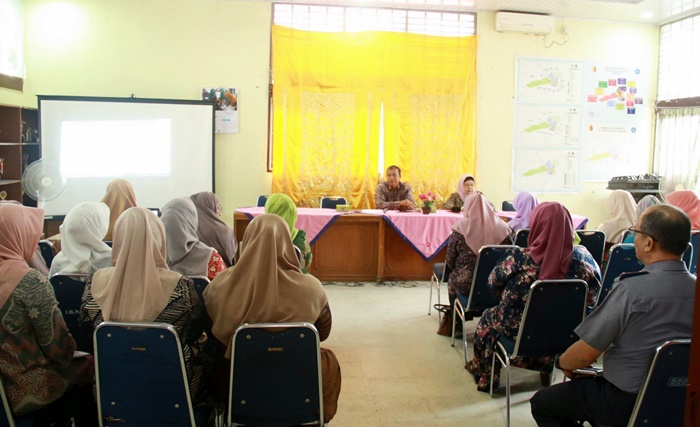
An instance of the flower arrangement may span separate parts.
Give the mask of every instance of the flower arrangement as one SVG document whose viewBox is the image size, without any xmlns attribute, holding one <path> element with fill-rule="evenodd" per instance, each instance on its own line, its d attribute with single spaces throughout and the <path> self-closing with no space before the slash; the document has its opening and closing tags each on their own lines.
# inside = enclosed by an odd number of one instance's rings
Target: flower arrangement
<svg viewBox="0 0 700 427">
<path fill-rule="evenodd" d="M 422 201 L 423 205 L 423 207 L 428 207 L 432 209 L 438 197 L 437 194 L 432 192 L 433 191 L 429 191 L 426 193 L 421 193 L 418 198 Z"/>
</svg>

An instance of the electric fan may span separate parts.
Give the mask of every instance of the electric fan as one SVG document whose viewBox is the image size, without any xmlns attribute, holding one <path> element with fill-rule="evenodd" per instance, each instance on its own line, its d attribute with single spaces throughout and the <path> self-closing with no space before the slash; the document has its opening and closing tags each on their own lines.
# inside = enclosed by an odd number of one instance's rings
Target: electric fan
<svg viewBox="0 0 700 427">
<path fill-rule="evenodd" d="M 61 176 L 59 164 L 53 161 L 40 159 L 30 164 L 25 170 L 22 177 L 22 184 L 24 193 L 34 200 L 38 202 L 37 207 L 43 208 L 44 202 L 52 200 L 56 198 L 63 192 L 65 185 L 65 178 Z"/>
</svg>

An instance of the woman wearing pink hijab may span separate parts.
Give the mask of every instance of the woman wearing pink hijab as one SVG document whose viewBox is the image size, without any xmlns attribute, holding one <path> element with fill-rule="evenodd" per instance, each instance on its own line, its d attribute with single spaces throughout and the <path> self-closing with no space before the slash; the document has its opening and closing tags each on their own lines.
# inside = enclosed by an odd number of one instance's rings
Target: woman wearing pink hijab
<svg viewBox="0 0 700 427">
<path fill-rule="evenodd" d="M 473 176 L 468 174 L 463 174 L 460 178 L 457 184 L 457 192 L 451 194 L 447 200 L 443 205 L 443 209 L 460 211 L 458 210 L 462 208 L 467 197 L 476 193 L 475 180 Z"/>
<path fill-rule="evenodd" d="M 700 199 L 697 193 L 691 190 L 679 190 L 671 193 L 666 196 L 666 202 L 683 210 L 689 218 L 691 222 L 691 230 L 700 230 Z"/>
<path fill-rule="evenodd" d="M 515 339 L 519 327 L 530 286 L 538 279 L 582 279 L 588 283 L 588 303 L 592 304 L 600 286 L 600 270 L 589 252 L 582 246 L 573 246 L 573 227 L 570 214 L 564 206 L 556 202 L 545 202 L 537 206 L 533 211 L 531 217 L 531 229 L 528 239 L 528 247 L 516 249 L 503 257 L 493 270 L 489 278 L 489 285 L 493 293 L 500 301 L 498 305 L 483 312 L 475 333 L 474 342 L 474 358 L 465 366 L 473 375 L 479 391 L 489 392 L 492 355 L 498 338 L 502 335 Z M 553 367 L 553 358 L 519 359 L 512 366 L 541 371 L 543 384 L 548 383 Z M 500 377 L 500 367 L 497 363 L 494 375 L 494 390 L 498 389 Z"/>
<path fill-rule="evenodd" d="M 77 421 L 97 424 L 96 407 L 92 398 L 92 384 L 94 369 L 92 357 L 74 358 L 76 344 L 68 329 L 59 309 L 53 289 L 46 277 L 26 264 L 34 255 L 43 228 L 44 210 L 11 204 L 1 204 L 0 209 L 0 343 L 0 376 L 14 415 L 27 415 L 38 425 L 47 425 L 51 422 L 75 415 L 81 419 Z M 72 408 L 78 410 L 78 414 L 67 414 Z M 84 402 L 84 407 L 74 408 L 80 402 Z"/>
<path fill-rule="evenodd" d="M 485 245 L 512 244 L 512 231 L 505 222 L 498 217 L 484 196 L 478 193 L 466 198 L 464 209 L 464 219 L 457 222 L 451 227 L 453 231 L 449 237 L 446 258 L 447 268 L 451 271 L 448 283 L 448 292 L 450 304 L 450 309 L 448 313 L 452 313 L 456 294 L 469 295 L 478 252 L 481 247 Z M 450 336 L 452 323 L 451 315 L 445 315 L 438 331 L 439 335 Z M 456 326 L 461 327 L 461 323 L 457 322 Z"/>
</svg>

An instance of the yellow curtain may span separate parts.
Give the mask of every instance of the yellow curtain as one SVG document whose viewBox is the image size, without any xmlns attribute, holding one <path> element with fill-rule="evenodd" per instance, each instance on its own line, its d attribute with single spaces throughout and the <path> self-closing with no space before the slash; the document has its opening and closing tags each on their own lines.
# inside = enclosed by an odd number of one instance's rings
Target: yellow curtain
<svg viewBox="0 0 700 427">
<path fill-rule="evenodd" d="M 411 184 L 416 199 L 421 192 L 433 191 L 439 194 L 439 206 L 456 190 L 458 178 L 465 173 L 476 174 L 476 36 L 462 37 L 436 37 L 413 34 L 393 33 L 386 36 L 391 39 L 391 49 L 387 49 L 382 70 L 384 78 L 383 91 L 385 121 L 384 132 L 384 151 L 385 165 L 398 164 L 402 169 L 402 180 Z"/>
<path fill-rule="evenodd" d="M 415 194 L 429 189 L 447 197 L 455 188 L 458 177 L 463 173 L 473 173 L 475 162 L 475 71 L 476 37 L 448 38 L 399 33 L 368 32 L 356 33 L 319 33 L 272 26 L 273 82 L 273 191 L 287 194 L 300 206 L 318 206 L 323 195 L 342 195 L 355 207 L 374 207 L 374 190 L 378 182 L 379 134 L 382 102 L 385 110 L 385 165 L 398 164 L 403 169 L 403 179 L 413 185 Z"/>
</svg>

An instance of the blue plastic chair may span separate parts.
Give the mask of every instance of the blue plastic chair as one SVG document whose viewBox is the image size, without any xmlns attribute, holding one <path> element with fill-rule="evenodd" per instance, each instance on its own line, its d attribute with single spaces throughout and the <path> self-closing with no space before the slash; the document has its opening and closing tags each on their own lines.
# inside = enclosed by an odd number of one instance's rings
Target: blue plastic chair
<svg viewBox="0 0 700 427">
<path fill-rule="evenodd" d="M 605 247 L 606 237 L 604 232 L 599 230 L 576 230 L 580 238 L 580 245 L 585 246 L 600 268 L 602 264 L 605 251 Z"/>
<path fill-rule="evenodd" d="M 55 250 L 54 246 L 52 242 L 46 239 L 38 241 L 38 246 L 41 254 L 48 268 L 50 268 L 53 260 L 55 256 Z"/>
<path fill-rule="evenodd" d="M 268 196 L 266 195 L 260 195 L 257 200 L 256 205 L 258 207 L 264 207 L 266 203 Z"/>
<path fill-rule="evenodd" d="M 634 244 L 615 244 L 610 248 L 609 255 L 602 279 L 601 287 L 598 293 L 595 306 L 599 306 L 607 296 L 616 278 L 625 273 L 640 271 L 645 266 L 638 261 L 635 252 Z"/>
<path fill-rule="evenodd" d="M 632 414 L 628 423 L 628 427 L 656 426 L 673 427 L 682 427 L 684 422 L 687 382 L 688 384 L 688 369 L 690 361 L 690 339 L 668 340 L 658 347 L 642 387 L 638 395 Z"/>
<path fill-rule="evenodd" d="M 80 351 L 87 352 L 92 354 L 93 348 L 91 338 L 79 324 L 79 320 L 83 294 L 85 287 L 85 281 L 88 275 L 86 274 L 81 274 L 63 275 L 57 274 L 51 277 L 50 282 L 52 286 L 58 303 L 58 307 L 61 312 L 69 331 L 75 340 L 77 345 L 76 349 Z"/>
<path fill-rule="evenodd" d="M 324 197 L 321 199 L 320 206 L 321 208 L 336 209 L 336 206 L 341 205 L 346 205 L 347 203 L 346 199 L 342 197 L 336 196 L 332 196 L 330 197 Z"/>
<path fill-rule="evenodd" d="M 506 367 L 507 426 L 510 426 L 510 406 L 511 402 L 510 389 L 510 361 L 518 357 L 536 357 L 554 356 L 565 351 L 569 346 L 579 339 L 573 330 L 578 326 L 585 316 L 587 301 L 588 287 L 585 281 L 578 279 L 564 279 L 560 280 L 537 280 L 530 288 L 516 340 L 501 335 L 493 352 L 491 371 L 491 385 L 490 394 L 493 395 L 493 382 L 496 362 L 496 358 Z"/>
<path fill-rule="evenodd" d="M 163 426 L 184 426 L 195 427 L 203 424 L 209 414 L 198 413 L 196 418 L 192 405 L 189 386 L 180 340 L 173 326 L 165 323 L 140 323 L 104 322 L 95 329 L 94 336 L 95 366 L 96 372 L 98 407 L 100 426 Z"/>
<path fill-rule="evenodd" d="M 690 242 L 693 248 L 693 252 L 691 255 L 691 261 L 690 265 L 689 270 L 692 274 L 697 275 L 698 255 L 699 250 L 700 252 L 700 230 L 693 230 L 691 236 L 691 240 Z"/>
<path fill-rule="evenodd" d="M 514 244 L 519 247 L 524 248 L 528 246 L 528 238 L 530 230 L 531 229 L 521 229 L 516 231 L 516 234 Z"/>
<path fill-rule="evenodd" d="M 285 426 L 308 424 L 323 425 L 323 401 L 319 334 L 311 323 L 300 322 L 298 323 L 269 323 L 245 324 L 239 327 L 232 338 L 230 390 L 229 395 L 228 425 Z"/>
<path fill-rule="evenodd" d="M 481 247 L 477 255 L 476 265 L 472 277 L 472 282 L 469 296 L 460 294 L 456 294 L 453 316 L 452 335 L 452 340 L 451 344 L 454 348 L 455 328 L 456 318 L 459 317 L 462 322 L 462 331 L 465 331 L 466 323 L 466 314 L 470 313 L 474 315 L 480 316 L 483 311 L 489 308 L 496 306 L 499 302 L 493 295 L 488 285 L 488 279 L 493 269 L 500 261 L 506 253 L 518 249 L 517 245 L 488 245 Z M 468 351 L 467 334 L 463 332 L 462 337 L 465 365 L 468 361 Z"/>
</svg>

